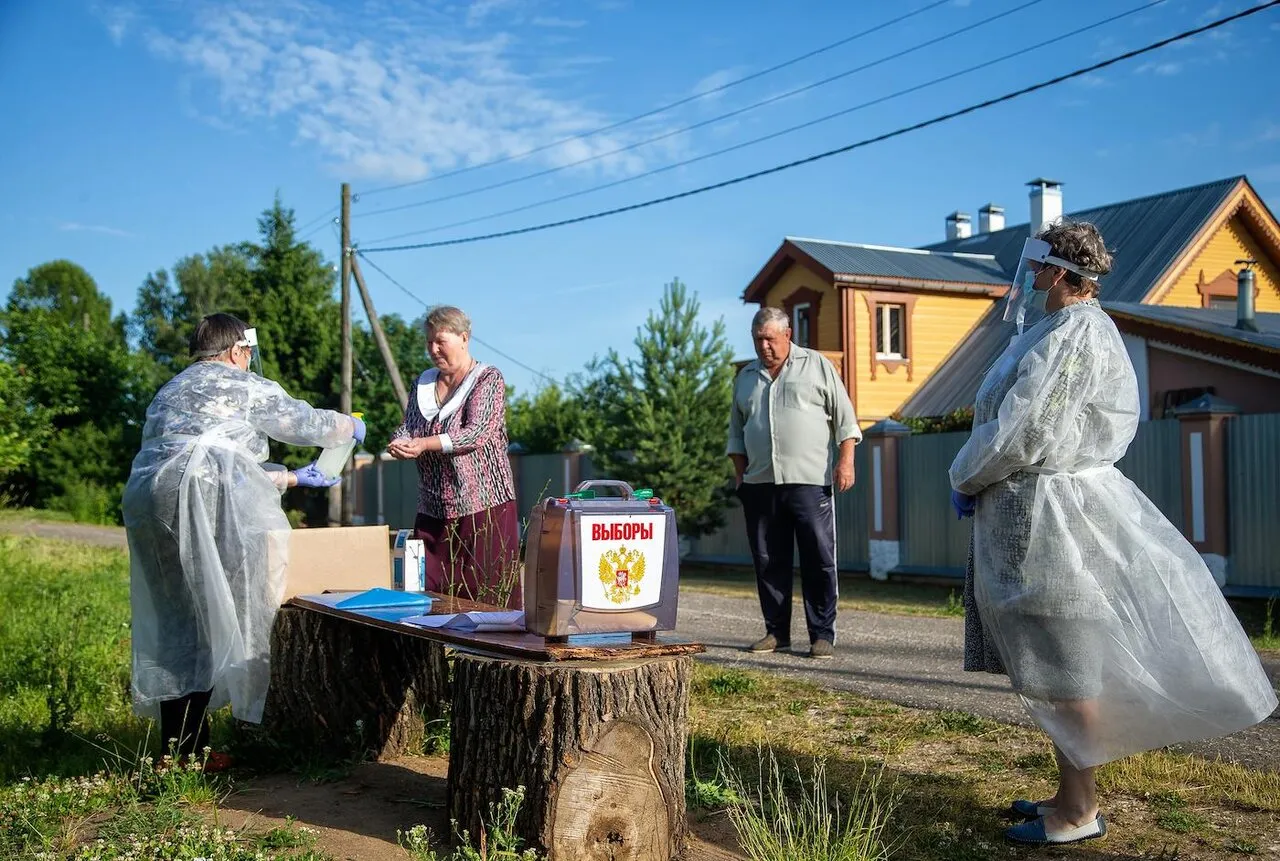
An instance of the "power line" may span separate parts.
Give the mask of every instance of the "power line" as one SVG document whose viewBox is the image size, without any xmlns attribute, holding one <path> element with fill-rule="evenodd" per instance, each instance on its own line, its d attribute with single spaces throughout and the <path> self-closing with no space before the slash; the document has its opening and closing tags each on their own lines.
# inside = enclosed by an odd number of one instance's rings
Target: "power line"
<svg viewBox="0 0 1280 861">
<path fill-rule="evenodd" d="M 567 137 L 518 153 L 416 180 L 375 188 L 361 193 L 366 196 L 423 184 L 524 158 L 578 140 L 604 133 L 723 91 L 770 74 L 834 49 L 946 4 L 950 0 L 935 0 L 925 6 L 858 33 L 851 35 L 770 67 L 644 112 L 589 131 Z"/>
<path fill-rule="evenodd" d="M 319 216 L 315 217 L 296 229 L 296 232 L 300 233 L 309 229 L 313 226 L 335 215 L 341 207 L 335 206 L 327 210 Z"/>
<path fill-rule="evenodd" d="M 511 362 L 533 374 L 537 377 L 555 384 L 556 380 L 522 362 L 472 334 L 472 340 Z M 375 270 L 391 283 L 412 299 L 427 308 L 432 307 L 411 291 L 374 262 L 365 256 L 362 251 L 355 251 Z"/>
<path fill-rule="evenodd" d="M 892 54 L 788 91 L 764 99 L 719 115 L 630 144 L 564 164 L 551 167 L 487 185 L 425 200 L 384 208 L 361 214 L 366 217 L 397 212 L 428 205 L 453 200 L 539 178 L 630 151 L 723 121 L 784 100 L 919 51 L 1006 17 L 1038 4 L 1045 0 L 1028 0 L 1020 5 Z"/>
<path fill-rule="evenodd" d="M 800 159 L 712 184 L 641 202 L 568 219 L 488 234 L 424 243 L 363 249 L 362 256 L 372 253 L 421 249 L 465 244 L 535 232 L 588 221 L 645 208 L 717 190 L 812 163 L 926 128 L 1018 98 L 1094 72 L 1250 16 L 1280 4 L 1280 0 L 1270 1 L 1149 45 L 1003 95 L 899 129 Z"/>
<path fill-rule="evenodd" d="M 1167 0 L 1153 1 L 1091 24 L 1004 55 L 862 103 L 774 132 L 717 150 L 627 177 L 512 208 L 463 220 L 382 238 L 374 242 L 386 242 L 468 225 L 522 212 L 637 181 L 784 136 L 939 84 L 1054 44 L 1162 4 Z"/>
</svg>

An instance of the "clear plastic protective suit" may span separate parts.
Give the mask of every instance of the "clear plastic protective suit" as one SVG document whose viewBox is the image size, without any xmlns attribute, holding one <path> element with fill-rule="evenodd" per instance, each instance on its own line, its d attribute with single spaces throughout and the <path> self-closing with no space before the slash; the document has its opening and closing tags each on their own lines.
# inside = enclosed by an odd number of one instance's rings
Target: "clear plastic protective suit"
<svg viewBox="0 0 1280 861">
<path fill-rule="evenodd" d="M 973 536 L 973 591 L 982 629 L 1034 719 L 1078 768 L 1093 766 L 1147 749 L 1235 732 L 1264 720 L 1277 706 L 1276 696 L 1255 652 L 1198 552 L 1114 464 L 1124 455 L 1137 430 L 1139 397 L 1135 375 L 1117 329 L 1095 300 L 1062 308 L 1015 338 L 986 375 L 978 392 L 972 434 L 950 466 L 952 488 L 978 497 Z"/>
<path fill-rule="evenodd" d="M 211 709 L 230 703 L 237 719 L 260 722 L 269 679 L 270 630 L 283 594 L 289 524 L 279 498 L 287 483 L 287 471 L 264 469 L 269 438 L 295 445 L 328 447 L 352 436 L 352 421 L 341 413 L 316 409 L 287 395 L 278 384 L 221 362 L 196 362 L 162 387 L 148 408 L 141 447 L 124 492 L 123 507 L 130 551 L 134 706 L 141 715 L 157 716 L 159 702 L 212 689 Z"/>
</svg>

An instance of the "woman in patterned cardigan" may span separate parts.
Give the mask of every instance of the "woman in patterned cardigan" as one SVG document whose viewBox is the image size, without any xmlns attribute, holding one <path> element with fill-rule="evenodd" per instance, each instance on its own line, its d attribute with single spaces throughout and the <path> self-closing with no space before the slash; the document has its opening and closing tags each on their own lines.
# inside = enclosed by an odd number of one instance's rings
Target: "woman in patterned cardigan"
<svg viewBox="0 0 1280 861">
<path fill-rule="evenodd" d="M 435 366 L 422 374 L 411 393 L 404 420 L 387 449 L 398 460 L 416 459 L 419 476 L 419 497 L 414 537 L 424 541 L 427 564 L 427 589 L 512 608 L 522 608 L 518 514 L 507 448 L 504 378 L 498 368 L 476 361 L 469 352 L 471 323 L 466 314 L 456 307 L 442 306 L 430 310 L 425 325 L 428 352 Z"/>
</svg>

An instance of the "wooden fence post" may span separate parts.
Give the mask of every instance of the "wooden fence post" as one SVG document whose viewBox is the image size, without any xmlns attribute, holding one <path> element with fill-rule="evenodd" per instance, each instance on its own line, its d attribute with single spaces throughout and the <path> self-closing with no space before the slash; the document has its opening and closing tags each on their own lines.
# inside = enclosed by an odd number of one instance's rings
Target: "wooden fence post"
<svg viewBox="0 0 1280 861">
<path fill-rule="evenodd" d="M 1180 423 L 1182 442 L 1184 533 L 1204 559 L 1219 587 L 1225 586 L 1228 578 L 1229 504 L 1227 486 L 1227 444 L 1228 420 L 1240 413 L 1237 407 L 1212 395 L 1205 395 L 1171 411 Z"/>
<path fill-rule="evenodd" d="M 910 427 L 886 418 L 865 430 L 862 445 L 870 447 L 870 476 L 859 478 L 870 483 L 868 498 L 869 571 L 872 579 L 887 580 L 890 571 L 898 566 L 901 556 L 899 517 L 899 439 L 912 433 Z"/>
</svg>

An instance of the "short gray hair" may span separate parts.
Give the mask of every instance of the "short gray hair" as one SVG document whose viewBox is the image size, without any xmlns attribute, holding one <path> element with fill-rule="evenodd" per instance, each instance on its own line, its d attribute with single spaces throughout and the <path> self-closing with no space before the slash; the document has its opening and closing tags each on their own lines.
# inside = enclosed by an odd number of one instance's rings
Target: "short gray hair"
<svg viewBox="0 0 1280 861">
<path fill-rule="evenodd" d="M 758 332 L 770 325 L 776 325 L 785 330 L 790 330 L 790 321 L 786 312 L 779 308 L 773 307 L 761 307 L 753 317 L 751 325 L 752 334 Z"/>
<path fill-rule="evenodd" d="M 471 321 L 465 312 L 455 306 L 440 305 L 430 309 L 425 319 L 424 326 L 425 333 L 429 335 L 433 333 L 448 332 L 460 336 L 469 336 L 471 332 Z"/>
</svg>

